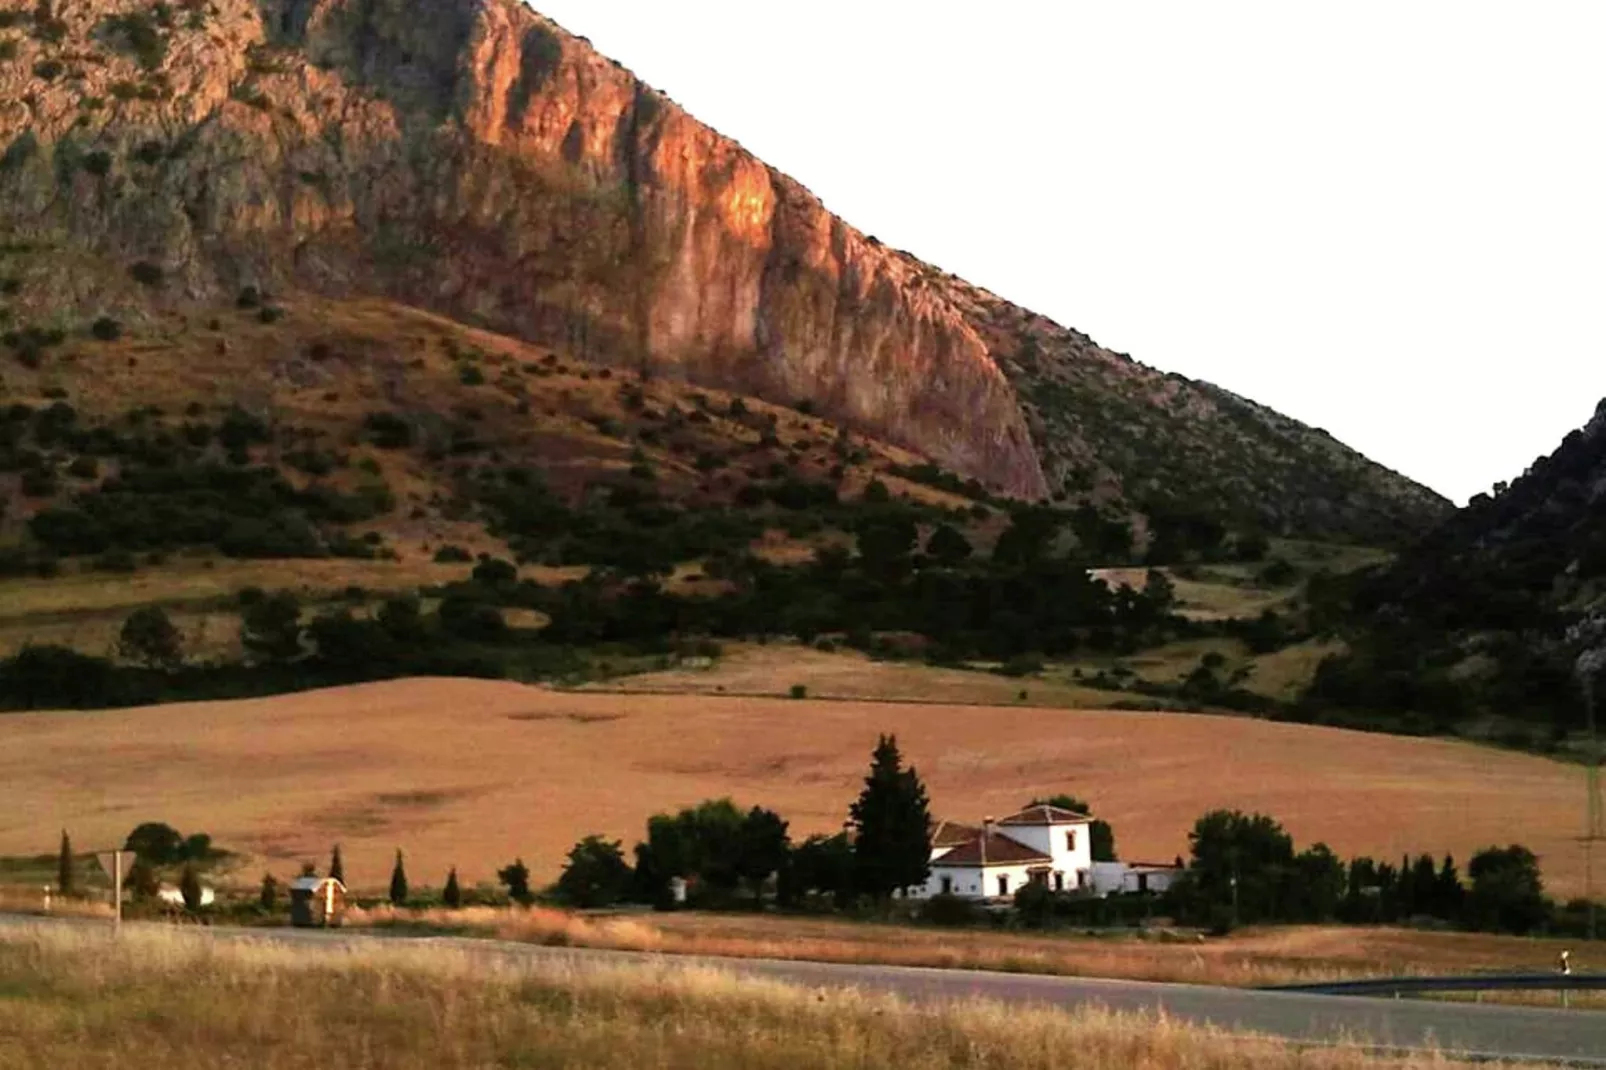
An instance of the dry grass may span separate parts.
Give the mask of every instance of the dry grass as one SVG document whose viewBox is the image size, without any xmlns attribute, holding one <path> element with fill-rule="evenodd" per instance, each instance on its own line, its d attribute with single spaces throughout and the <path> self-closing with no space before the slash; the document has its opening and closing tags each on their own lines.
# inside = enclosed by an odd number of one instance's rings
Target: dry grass
<svg viewBox="0 0 1606 1070">
<path fill-rule="evenodd" d="M 133 932 L 114 942 L 101 934 L 25 931 L 0 934 L 0 989 L 8 997 L 0 1025 L 0 1067 L 123 1065 L 132 1051 L 154 1065 L 413 1070 L 497 1066 L 762 1068 L 947 1067 L 1193 1070 L 1282 1068 L 1445 1067 L 1456 1065 L 1431 1054 L 1402 1062 L 1372 1059 L 1356 1050 L 1300 1050 L 1277 1041 L 1230 1035 L 1157 1017 L 1085 1009 L 1067 1013 L 978 1002 L 921 1007 L 858 991 L 816 990 L 674 965 L 598 966 L 468 955 L 457 949 L 365 945 L 318 953 L 263 944 L 220 943 L 170 932 Z"/>
<path fill-rule="evenodd" d="M 806 646 L 780 642 L 765 645 L 728 644 L 724 656 L 708 669 L 680 668 L 641 674 L 594 685 L 587 689 L 634 693 L 667 692 L 694 695 L 787 696 L 792 685 L 803 684 L 810 698 L 1087 709 L 1106 706 L 1119 695 L 1062 681 L 1005 678 L 983 672 L 931 667 L 920 663 L 877 661 L 857 651 L 822 652 Z"/>
<path fill-rule="evenodd" d="M 349 924 L 361 927 L 410 927 L 454 931 L 541 944 L 690 955 L 967 969 L 1246 987 L 1394 976 L 1550 969 L 1563 946 L 1583 954 L 1577 943 L 1483 934 L 1437 933 L 1384 927 L 1312 926 L 1248 929 L 1223 938 L 1205 938 L 1159 930 L 1106 935 L 1050 934 L 931 928 L 827 918 L 724 913 L 580 914 L 555 909 L 488 908 L 400 910 L 387 905 L 349 913 Z"/>
<path fill-rule="evenodd" d="M 1225 805 L 1274 813 L 1302 844 L 1322 839 L 1342 854 L 1395 858 L 1408 851 L 1452 852 L 1462 861 L 1483 845 L 1521 840 L 1539 853 L 1550 890 L 1564 898 L 1582 891 L 1582 858 L 1576 836 L 1582 799 L 1582 769 L 1550 760 L 1466 744 L 1214 716 L 821 701 L 561 692 L 494 681 L 414 679 L 237 702 L 197 703 L 121 711 L 23 714 L 0 717 L 0 856 L 48 853 L 65 826 L 82 852 L 109 848 L 142 820 L 165 820 L 185 832 L 202 830 L 287 877 L 301 858 L 322 862 L 339 840 L 353 885 L 383 889 L 395 847 L 406 848 L 413 884 L 438 886 L 453 864 L 467 883 L 493 879 L 495 868 L 522 854 L 538 882 L 553 878 L 569 845 L 592 831 L 634 842 L 650 813 L 725 794 L 775 807 L 791 820 L 793 836 L 839 829 L 879 731 L 893 731 L 927 783 L 938 815 L 968 819 L 1007 813 L 1037 794 L 1066 790 L 1085 796 L 1114 824 L 1123 857 L 1164 860 L 1186 851 L 1186 833 L 1198 814 Z"/>
</svg>

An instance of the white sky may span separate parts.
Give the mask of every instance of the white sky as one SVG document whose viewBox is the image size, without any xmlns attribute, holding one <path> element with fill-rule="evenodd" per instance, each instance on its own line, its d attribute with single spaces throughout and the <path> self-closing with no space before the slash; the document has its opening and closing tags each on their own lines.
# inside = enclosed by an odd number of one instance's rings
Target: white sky
<svg viewBox="0 0 1606 1070">
<path fill-rule="evenodd" d="M 835 0 L 779 5 L 742 0 L 535 0 L 534 6 L 815 192 L 834 211 L 865 231 L 1161 369 L 1215 382 L 1307 422 L 1458 501 L 1514 476 L 1589 418 L 1606 385 L 1606 3 L 1356 2 L 941 2 Z"/>
</svg>

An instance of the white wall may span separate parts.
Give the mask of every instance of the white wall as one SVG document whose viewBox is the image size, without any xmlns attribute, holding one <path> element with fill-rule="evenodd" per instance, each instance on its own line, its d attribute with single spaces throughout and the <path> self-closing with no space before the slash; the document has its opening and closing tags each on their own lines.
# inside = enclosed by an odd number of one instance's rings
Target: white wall
<svg viewBox="0 0 1606 1070">
<path fill-rule="evenodd" d="M 1158 894 L 1168 889 L 1182 871 L 1166 867 L 1131 866 L 1122 862 L 1100 862 L 1092 864 L 1092 886 L 1095 894 L 1102 897 L 1118 892 L 1135 893 L 1139 891 L 1139 873 L 1146 874 L 1146 891 Z"/>
<path fill-rule="evenodd" d="M 951 881 L 951 894 L 966 898 L 999 898 L 998 880 L 1001 875 L 1008 879 L 1008 889 L 1003 896 L 1011 897 L 1030 880 L 1030 864 L 987 866 L 984 871 L 981 867 L 944 867 L 934 864 L 925 885 L 913 890 L 909 898 L 929 898 L 942 892 L 942 882 L 945 877 Z"/>
<path fill-rule="evenodd" d="M 1079 876 L 1090 872 L 1093 865 L 1091 857 L 1090 823 L 1082 822 L 1071 825 L 996 826 L 998 832 L 1048 855 L 1052 858 L 1051 869 L 1064 874 L 1064 891 L 1075 891 L 1080 885 Z M 1066 843 L 1067 833 L 1073 833 L 1075 841 L 1074 849 Z M 1051 873 L 1049 887 L 1054 887 Z"/>
</svg>

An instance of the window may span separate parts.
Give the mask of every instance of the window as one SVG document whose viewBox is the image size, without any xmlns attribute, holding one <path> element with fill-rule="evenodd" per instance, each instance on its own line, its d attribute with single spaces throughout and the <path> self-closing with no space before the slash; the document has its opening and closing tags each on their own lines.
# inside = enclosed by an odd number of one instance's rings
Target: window
<svg viewBox="0 0 1606 1070">
<path fill-rule="evenodd" d="M 1074 853 L 1076 850 L 1076 831 L 1073 829 L 1067 831 L 1065 835 L 1066 851 Z"/>
<path fill-rule="evenodd" d="M 1064 892 L 1064 872 L 1055 871 L 1053 878 L 1055 892 Z"/>
<path fill-rule="evenodd" d="M 1079 870 L 1077 873 L 1077 888 L 1086 888 L 1088 873 L 1084 870 Z"/>
<path fill-rule="evenodd" d="M 998 896 L 1007 896 L 1009 893 L 1009 877 L 1006 875 L 999 875 L 997 879 L 998 891 Z"/>
<path fill-rule="evenodd" d="M 953 887 L 952 877 L 943 875 L 940 879 L 940 884 L 941 894 L 947 895 L 952 893 Z"/>
</svg>

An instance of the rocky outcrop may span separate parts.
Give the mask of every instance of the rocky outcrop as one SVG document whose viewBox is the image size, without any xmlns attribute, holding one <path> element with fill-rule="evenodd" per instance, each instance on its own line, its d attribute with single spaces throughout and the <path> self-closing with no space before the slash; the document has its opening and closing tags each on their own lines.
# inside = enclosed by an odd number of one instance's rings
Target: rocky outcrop
<svg viewBox="0 0 1606 1070">
<path fill-rule="evenodd" d="M 116 301 L 216 299 L 244 286 L 382 294 L 597 360 L 788 402 L 805 400 L 834 420 L 925 454 L 946 467 L 1018 496 L 1044 497 L 1066 481 L 1065 455 L 1098 457 L 1102 444 L 1062 421 L 1045 420 L 1021 400 L 1037 380 L 1014 359 L 1022 336 L 999 332 L 994 299 L 849 227 L 810 194 L 579 40 L 512 0 L 232 0 L 152 6 L 141 0 L 60 0 L 48 19 L 18 10 L 0 72 L 0 231 L 26 259 L 27 301 L 49 302 L 84 317 Z M 88 264 L 141 265 L 139 280 L 89 271 Z M 1408 526 L 1442 507 L 1426 495 L 1406 508 Z M 1372 467 L 1374 480 L 1411 485 Z"/>
</svg>

